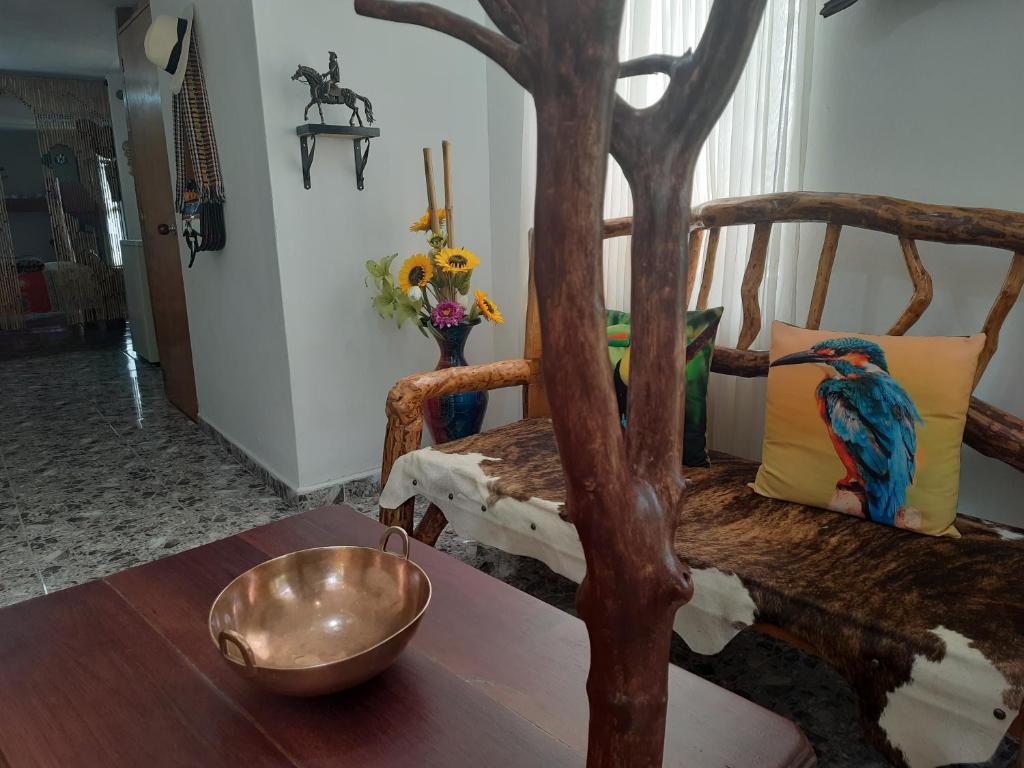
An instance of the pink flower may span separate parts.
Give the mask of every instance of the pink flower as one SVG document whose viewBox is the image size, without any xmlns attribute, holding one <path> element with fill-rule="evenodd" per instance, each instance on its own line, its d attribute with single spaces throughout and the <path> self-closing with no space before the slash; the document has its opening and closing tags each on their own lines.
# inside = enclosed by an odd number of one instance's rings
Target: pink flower
<svg viewBox="0 0 1024 768">
<path fill-rule="evenodd" d="M 438 304 L 431 313 L 431 320 L 434 326 L 438 328 L 442 328 L 453 327 L 459 325 L 463 319 L 465 314 L 465 310 L 459 303 L 451 301 L 446 301 Z"/>
</svg>

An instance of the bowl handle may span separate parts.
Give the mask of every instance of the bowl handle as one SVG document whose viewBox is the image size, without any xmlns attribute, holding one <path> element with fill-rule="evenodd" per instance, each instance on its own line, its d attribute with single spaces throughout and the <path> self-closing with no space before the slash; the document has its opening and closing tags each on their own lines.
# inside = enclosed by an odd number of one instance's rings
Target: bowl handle
<svg viewBox="0 0 1024 768">
<path fill-rule="evenodd" d="M 257 672 L 254 662 L 254 657 L 251 648 L 247 642 L 238 632 L 231 630 L 222 630 L 218 636 L 218 643 L 220 651 L 225 657 L 234 662 L 228 652 L 227 647 L 228 641 L 236 646 L 242 655 L 245 667 L 245 674 L 248 676 L 255 676 Z"/>
<path fill-rule="evenodd" d="M 408 534 L 403 528 L 396 526 L 391 526 L 385 530 L 380 539 L 379 548 L 381 552 L 386 552 L 388 542 L 392 534 L 398 534 L 402 542 L 402 548 L 401 557 L 408 560 L 410 551 L 410 543 Z M 396 555 L 399 553 L 391 553 Z"/>
</svg>

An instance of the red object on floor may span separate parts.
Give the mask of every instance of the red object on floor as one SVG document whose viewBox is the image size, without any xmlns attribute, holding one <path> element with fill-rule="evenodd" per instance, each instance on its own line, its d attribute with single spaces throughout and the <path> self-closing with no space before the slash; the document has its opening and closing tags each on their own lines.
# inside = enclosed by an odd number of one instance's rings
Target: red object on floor
<svg viewBox="0 0 1024 768">
<path fill-rule="evenodd" d="M 23 273 L 18 275 L 21 294 L 25 301 L 27 312 L 35 313 L 50 312 L 52 308 L 43 271 L 37 272 Z"/>
</svg>

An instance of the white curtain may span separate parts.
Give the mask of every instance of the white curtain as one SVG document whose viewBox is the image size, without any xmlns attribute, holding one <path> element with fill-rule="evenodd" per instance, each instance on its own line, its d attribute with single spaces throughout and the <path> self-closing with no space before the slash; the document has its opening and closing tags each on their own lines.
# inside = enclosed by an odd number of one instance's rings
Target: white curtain
<svg viewBox="0 0 1024 768">
<path fill-rule="evenodd" d="M 810 83 L 813 8 L 810 0 L 768 0 L 764 18 L 734 95 L 704 147 L 695 171 L 693 202 L 801 188 L 805 117 L 804 106 Z M 620 47 L 621 61 L 652 53 L 682 54 L 698 44 L 714 0 L 627 0 Z M 763 426 L 764 380 L 749 381 L 714 375 L 709 396 L 709 434 L 711 447 L 752 458 L 758 457 Z M 765 348 L 772 320 L 795 320 L 799 228 L 778 226 L 773 233 L 761 301 L 764 323 L 754 348 Z M 730 228 L 722 232 L 708 305 L 726 308 L 717 342 L 732 345 L 737 339 L 741 318 L 739 287 L 750 244 L 751 228 Z M 608 307 L 629 310 L 629 237 L 606 242 L 605 263 L 606 302 Z M 663 74 L 620 80 L 619 93 L 634 106 L 645 107 L 659 99 L 669 79 Z M 628 186 L 615 161 L 610 161 L 604 213 L 607 218 L 632 214 L 632 202 Z"/>
</svg>

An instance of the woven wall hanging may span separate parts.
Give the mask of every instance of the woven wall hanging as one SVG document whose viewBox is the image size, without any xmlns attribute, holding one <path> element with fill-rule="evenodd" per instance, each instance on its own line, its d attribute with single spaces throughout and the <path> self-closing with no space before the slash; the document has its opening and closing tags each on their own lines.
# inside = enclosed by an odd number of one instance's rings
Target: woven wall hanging
<svg viewBox="0 0 1024 768">
<path fill-rule="evenodd" d="M 147 31 L 145 45 L 147 58 L 172 76 L 171 82 L 175 153 L 175 208 L 182 218 L 184 236 L 190 251 L 189 269 L 193 266 L 198 251 L 220 251 L 226 246 L 226 232 L 223 211 L 225 192 L 212 117 L 199 50 L 199 44 L 190 8 L 183 17 L 158 16 Z"/>
<path fill-rule="evenodd" d="M 212 118 L 197 41 L 194 28 L 182 90 L 173 97 L 176 169 L 176 207 L 183 217 L 185 235 L 190 251 L 189 268 L 193 265 L 197 251 L 220 251 L 226 246 L 226 233 L 223 210 L 225 200 L 224 187 Z M 192 225 L 196 218 L 199 223 L 198 233 Z"/>
</svg>

